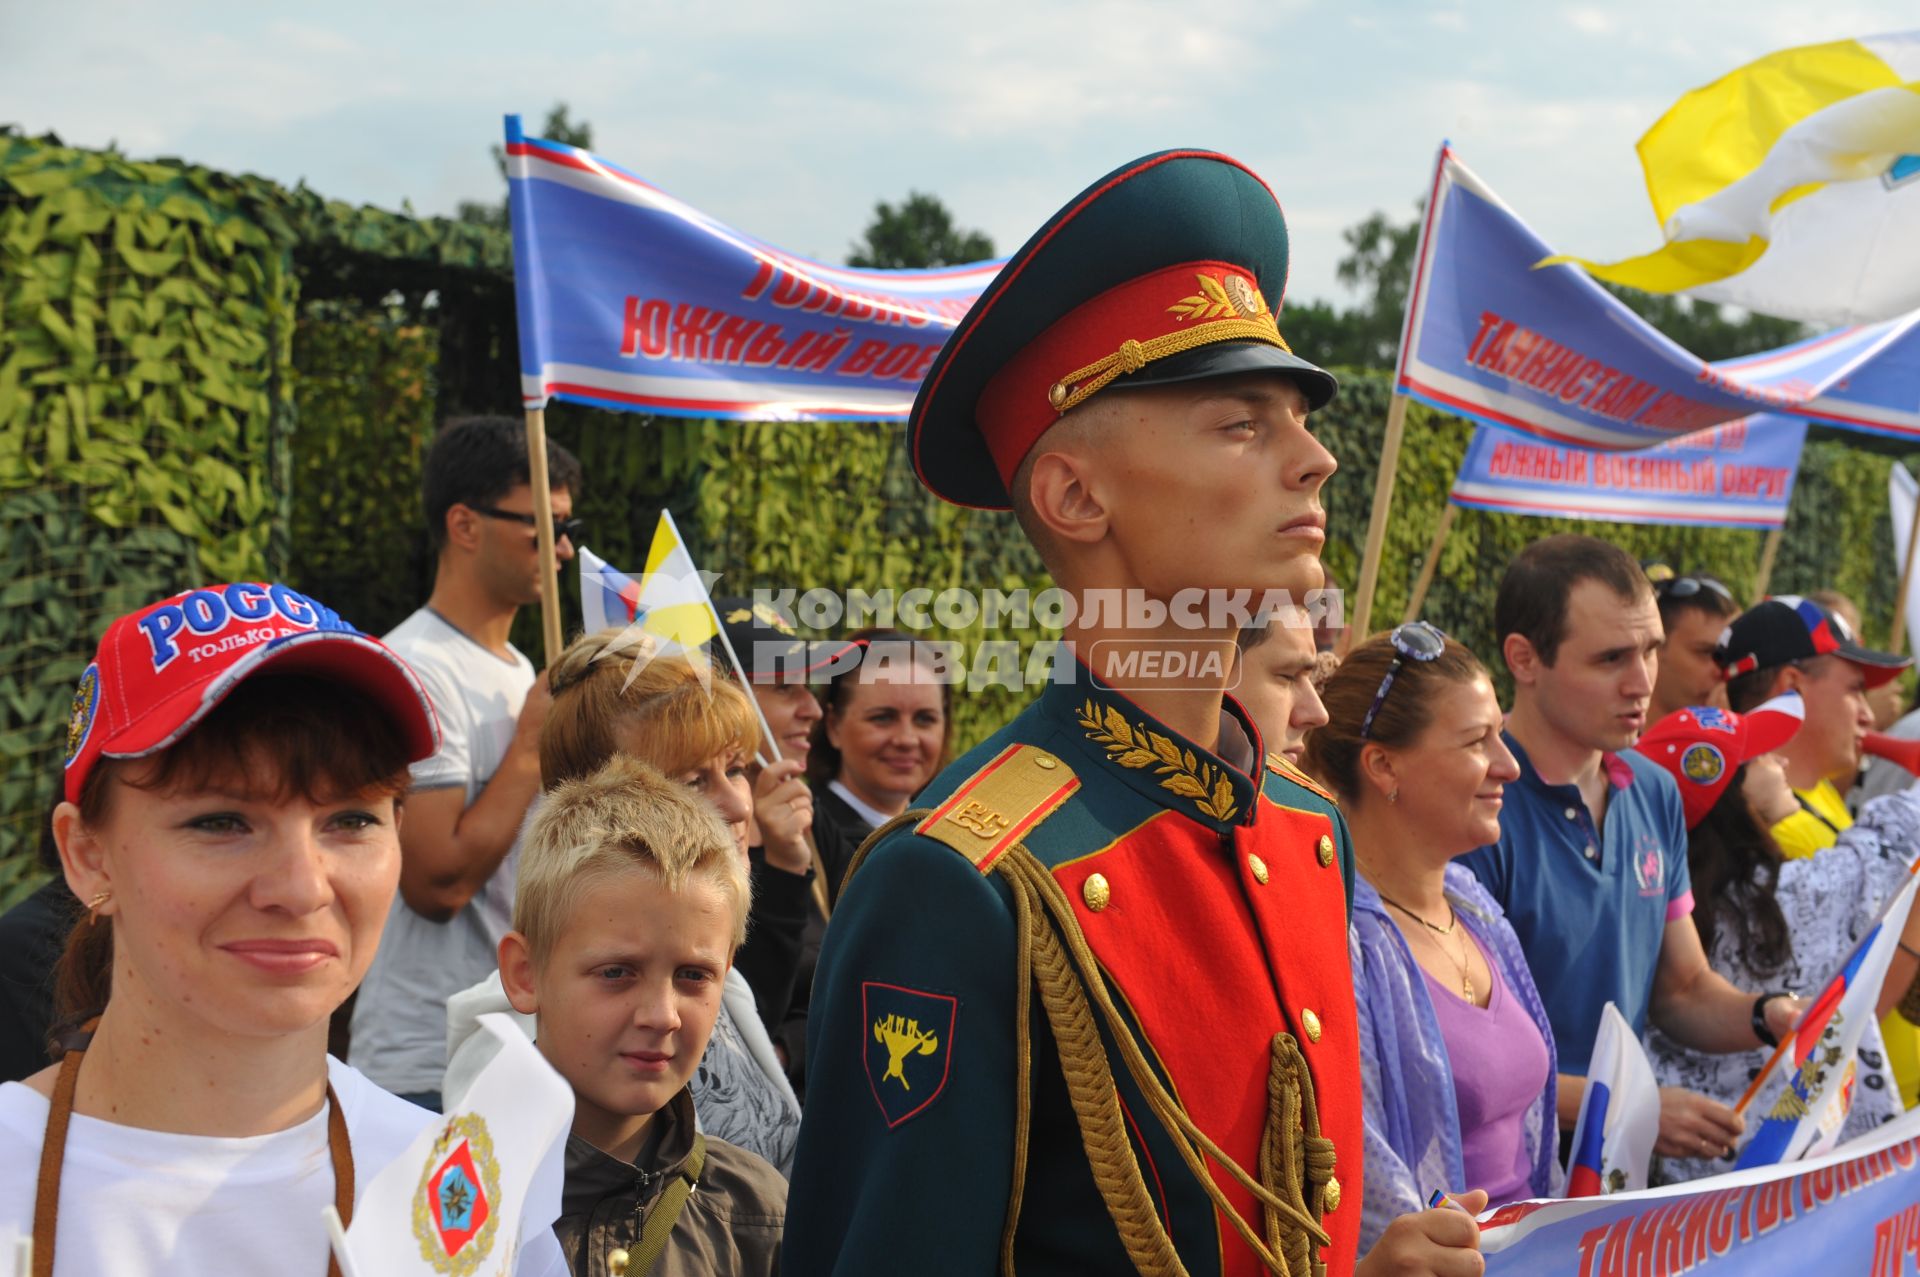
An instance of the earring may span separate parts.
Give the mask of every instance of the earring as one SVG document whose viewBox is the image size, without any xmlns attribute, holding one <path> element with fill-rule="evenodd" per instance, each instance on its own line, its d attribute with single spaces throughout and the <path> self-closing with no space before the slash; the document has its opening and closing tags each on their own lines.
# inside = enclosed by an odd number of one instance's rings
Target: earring
<svg viewBox="0 0 1920 1277">
<path fill-rule="evenodd" d="M 1398 799 L 1400 792 L 1397 787 L 1390 791 L 1387 796 L 1388 800 L 1391 804 L 1397 804 Z"/>
<path fill-rule="evenodd" d="M 100 907 L 111 899 L 113 892 L 109 890 L 103 890 L 95 895 L 87 902 L 88 918 L 88 924 L 90 928 L 96 921 Z"/>
</svg>

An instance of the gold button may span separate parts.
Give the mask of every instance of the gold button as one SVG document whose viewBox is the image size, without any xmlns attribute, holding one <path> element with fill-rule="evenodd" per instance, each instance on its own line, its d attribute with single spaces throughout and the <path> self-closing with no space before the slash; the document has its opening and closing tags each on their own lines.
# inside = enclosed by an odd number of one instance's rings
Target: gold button
<svg viewBox="0 0 1920 1277">
<path fill-rule="evenodd" d="M 1084 902 L 1091 911 L 1099 912 L 1105 909 L 1111 901 L 1111 891 L 1107 880 L 1101 873 L 1094 873 L 1084 881 L 1082 892 Z"/>
<path fill-rule="evenodd" d="M 1321 1039 L 1322 1033 L 1321 1021 L 1315 1012 L 1311 1008 L 1302 1009 L 1301 1018 L 1302 1024 L 1310 1042 L 1316 1043 Z"/>
<path fill-rule="evenodd" d="M 628 1250 L 621 1248 L 616 1248 L 608 1255 L 608 1270 L 612 1277 L 625 1277 L 628 1271 L 631 1260 Z"/>
<path fill-rule="evenodd" d="M 1323 1199 L 1324 1209 L 1329 1212 L 1337 1210 L 1340 1204 L 1342 1191 L 1338 1178 L 1330 1176 L 1325 1187 Z"/>
<path fill-rule="evenodd" d="M 1039 754 L 1034 757 L 1035 764 L 1042 769 L 1048 770 L 1052 770 L 1056 768 L 1058 764 L 1056 759 L 1049 755 Z"/>
<path fill-rule="evenodd" d="M 1248 853 L 1248 861 L 1251 872 L 1257 883 L 1264 885 L 1269 881 L 1269 872 L 1265 863 L 1257 854 Z"/>
<path fill-rule="evenodd" d="M 1333 865 L 1335 857 L 1335 847 L 1330 835 L 1320 835 L 1316 847 L 1316 852 L 1319 863 L 1324 867 Z"/>
</svg>

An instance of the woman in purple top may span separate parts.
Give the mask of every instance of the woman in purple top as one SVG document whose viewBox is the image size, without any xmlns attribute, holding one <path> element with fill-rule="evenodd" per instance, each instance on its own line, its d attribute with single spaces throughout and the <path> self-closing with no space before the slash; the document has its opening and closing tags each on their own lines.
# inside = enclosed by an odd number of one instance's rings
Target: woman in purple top
<svg viewBox="0 0 1920 1277">
<path fill-rule="evenodd" d="M 1366 1141 L 1361 1246 L 1363 1253 L 1396 1217 L 1420 1210 L 1435 1191 L 1485 1190 L 1493 1204 L 1556 1194 L 1564 1183 L 1557 1161 L 1555 1059 L 1549 1023 L 1513 930 L 1492 898 L 1455 858 L 1497 839 L 1503 786 L 1520 774 L 1501 737 L 1502 716 L 1487 673 L 1466 648 L 1417 621 L 1362 644 L 1349 655 L 1322 691 L 1330 721 L 1307 739 L 1307 768 L 1334 789 L 1348 818 L 1358 867 L 1350 945 L 1360 1022 Z"/>
</svg>

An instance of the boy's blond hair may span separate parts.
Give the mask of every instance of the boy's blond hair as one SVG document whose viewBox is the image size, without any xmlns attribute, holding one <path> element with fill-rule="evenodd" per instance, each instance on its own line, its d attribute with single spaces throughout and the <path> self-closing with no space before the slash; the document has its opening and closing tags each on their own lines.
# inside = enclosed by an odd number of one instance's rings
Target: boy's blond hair
<svg viewBox="0 0 1920 1277">
<path fill-rule="evenodd" d="M 562 782 L 547 793 L 528 826 L 520 855 L 512 923 L 527 943 L 536 966 L 545 962 L 578 901 L 597 883 L 618 872 L 635 870 L 652 875 L 676 892 L 696 875 L 715 883 L 734 910 L 733 946 L 744 940 L 752 890 L 733 835 L 705 799 L 635 758 L 617 755 L 587 777 Z"/>
</svg>

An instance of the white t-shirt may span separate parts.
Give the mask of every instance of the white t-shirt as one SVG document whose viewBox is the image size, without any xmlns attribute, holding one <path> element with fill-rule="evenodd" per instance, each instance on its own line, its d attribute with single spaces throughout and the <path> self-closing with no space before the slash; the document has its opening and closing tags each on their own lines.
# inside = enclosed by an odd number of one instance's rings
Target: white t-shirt
<svg viewBox="0 0 1920 1277">
<path fill-rule="evenodd" d="M 446 1065 L 445 1008 L 449 996 L 485 977 L 496 965 L 497 942 L 510 925 L 518 845 L 466 907 L 444 923 L 419 916 L 396 894 L 376 958 L 363 982 L 352 1017 L 349 1059 L 379 1085 L 402 1095 L 438 1092 Z M 505 758 L 519 714 L 535 676 L 531 663 L 516 649 L 510 662 L 485 648 L 424 607 L 386 635 L 384 641 L 413 666 L 434 705 L 443 737 L 435 755 L 412 766 L 412 787 L 416 791 L 460 787 L 470 806 Z"/>
<path fill-rule="evenodd" d="M 134 1128 L 76 1114 L 70 1122 L 61 1184 L 54 1277 L 177 1277 L 181 1274 L 288 1274 L 292 1277 L 324 1277 L 330 1248 L 321 1211 L 335 1201 L 325 1107 L 300 1125 L 268 1135 L 239 1138 L 196 1136 Z M 329 1076 L 346 1117 L 357 1186 L 369 1183 L 436 1117 L 377 1088 L 356 1070 L 329 1058 Z M 32 1235 L 37 1173 L 50 1101 L 22 1083 L 0 1084 L 0 1234 Z M 515 1272 L 530 1277 L 566 1277 L 565 1262 L 551 1228 L 527 1227 Z"/>
</svg>

